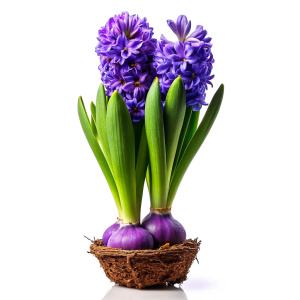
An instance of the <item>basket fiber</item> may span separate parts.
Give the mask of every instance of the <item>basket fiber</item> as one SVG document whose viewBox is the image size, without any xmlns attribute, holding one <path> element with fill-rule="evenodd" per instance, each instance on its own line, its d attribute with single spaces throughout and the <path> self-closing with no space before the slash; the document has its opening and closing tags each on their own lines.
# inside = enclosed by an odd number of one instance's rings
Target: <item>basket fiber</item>
<svg viewBox="0 0 300 300">
<path fill-rule="evenodd" d="M 92 241 L 89 253 L 93 254 L 99 261 L 107 277 L 112 281 L 122 286 L 132 287 L 140 289 L 150 286 L 180 283 L 186 280 L 189 270 L 200 248 L 201 241 L 188 239 L 185 243 L 171 246 L 167 244 L 155 250 L 124 250 L 111 248 L 104 246 L 101 239 Z"/>
</svg>

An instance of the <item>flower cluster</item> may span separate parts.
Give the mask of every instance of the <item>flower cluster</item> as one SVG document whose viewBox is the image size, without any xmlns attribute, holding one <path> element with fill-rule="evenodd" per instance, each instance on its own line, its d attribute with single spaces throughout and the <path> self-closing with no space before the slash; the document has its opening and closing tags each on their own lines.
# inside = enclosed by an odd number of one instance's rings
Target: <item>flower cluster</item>
<svg viewBox="0 0 300 300">
<path fill-rule="evenodd" d="M 199 110 L 202 105 L 208 105 L 205 101 L 206 94 L 205 93 L 208 84 L 212 85 L 210 80 L 215 76 L 211 74 L 214 59 L 211 50 L 212 44 L 210 43 L 211 38 L 206 37 L 207 33 L 203 28 L 203 26 L 198 25 L 195 31 L 189 35 L 188 35 L 191 29 L 191 21 L 187 20 L 186 16 L 180 15 L 177 20 L 177 23 L 171 20 L 166 21 L 178 38 L 178 41 L 174 43 L 168 40 L 162 35 L 154 55 L 153 67 L 156 69 L 158 78 L 159 78 L 162 95 L 165 98 L 169 88 L 173 81 L 180 75 L 185 85 L 187 96 L 187 106 L 193 105 L 195 110 Z"/>
<path fill-rule="evenodd" d="M 105 86 L 108 96 L 111 96 L 115 89 L 121 94 L 125 101 L 129 110 L 133 122 L 138 122 L 144 118 L 145 101 L 147 92 L 156 74 L 152 66 L 153 56 L 156 49 L 156 40 L 152 38 L 153 34 L 153 28 L 150 28 L 146 18 L 141 18 L 136 15 L 129 15 L 128 12 L 124 12 L 109 19 L 105 26 L 98 31 L 98 44 L 95 49 L 98 56 L 100 56 L 100 63 L 99 68 L 101 75 L 101 79 Z"/>
</svg>

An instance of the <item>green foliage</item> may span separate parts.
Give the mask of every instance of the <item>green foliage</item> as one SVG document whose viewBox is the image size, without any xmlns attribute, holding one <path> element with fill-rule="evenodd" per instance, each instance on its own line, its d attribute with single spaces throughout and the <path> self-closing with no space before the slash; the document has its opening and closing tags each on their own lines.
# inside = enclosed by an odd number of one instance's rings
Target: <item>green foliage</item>
<svg viewBox="0 0 300 300">
<path fill-rule="evenodd" d="M 166 145 L 166 153 L 167 175 L 167 179 L 169 183 L 171 175 L 174 159 L 176 152 L 179 138 L 184 120 L 185 116 L 186 106 L 186 94 L 183 81 L 180 76 L 175 79 L 170 88 L 167 95 L 165 103 L 164 112 L 164 125 Z"/>
<path fill-rule="evenodd" d="M 133 127 L 135 140 L 135 158 L 137 162 L 138 155 L 141 139 L 142 134 L 144 127 L 144 121 L 142 120 L 137 123 L 133 123 Z"/>
<path fill-rule="evenodd" d="M 142 133 L 141 135 L 140 144 L 137 157 L 136 170 L 136 190 L 137 204 L 139 208 L 138 210 L 140 210 L 142 200 L 144 184 L 148 165 L 149 163 L 149 154 L 147 140 L 146 136 L 145 127 L 143 127 Z"/>
<path fill-rule="evenodd" d="M 222 102 L 224 91 L 224 85 L 222 84 L 217 91 L 214 96 L 204 116 L 202 121 L 187 146 L 178 165 L 175 170 L 171 183 L 168 196 L 168 206 L 171 206 L 176 193 L 180 183 L 188 167 L 207 136 L 217 116 Z"/>
<path fill-rule="evenodd" d="M 151 201 L 151 205 L 154 209 L 171 206 L 181 181 L 188 167 L 207 136 L 217 116 L 222 102 L 225 87 L 221 85 L 215 94 L 198 128 L 199 111 L 193 111 L 191 106 L 186 108 L 186 96 L 183 82 L 180 76 L 173 82 L 168 92 L 163 113 L 158 79 L 156 78 L 152 84 L 147 96 L 145 110 L 145 121 L 133 124 L 127 107 L 124 100 L 118 92 L 114 92 L 110 100 L 105 94 L 104 86 L 101 84 L 98 90 L 96 104 L 91 103 L 91 120 L 89 120 L 81 96 L 78 100 L 78 112 L 80 121 L 87 140 L 97 160 L 108 183 L 116 203 L 121 218 L 123 216 L 125 222 L 139 222 L 144 183 L 146 177 Z"/>
<path fill-rule="evenodd" d="M 106 122 L 108 143 L 110 152 L 111 164 L 114 176 L 118 189 L 122 206 L 123 216 L 125 222 L 135 222 L 139 221 L 139 214 L 137 217 L 136 188 L 135 155 L 135 144 L 133 127 L 130 115 L 126 105 L 123 99 L 119 93 L 115 91 L 108 102 Z"/>
<path fill-rule="evenodd" d="M 98 142 L 99 142 L 99 138 L 96 126 L 96 108 L 94 103 L 92 101 L 90 106 L 91 112 L 91 124 L 92 130 Z"/>
<path fill-rule="evenodd" d="M 110 164 L 110 153 L 107 135 L 106 125 L 107 103 L 107 98 L 105 92 L 104 85 L 100 84 L 97 94 L 96 105 L 96 126 L 99 137 L 101 147 L 102 147 L 104 154 L 109 164 Z"/>
<path fill-rule="evenodd" d="M 87 140 L 95 156 L 104 175 L 107 181 L 112 193 L 116 203 L 119 213 L 122 213 L 121 205 L 117 188 L 115 181 L 109 166 L 102 151 L 100 146 L 95 136 L 84 105 L 83 101 L 81 97 L 79 97 L 78 102 L 78 113 L 81 125 Z"/>
<path fill-rule="evenodd" d="M 145 126 L 149 152 L 151 175 L 151 191 L 150 195 L 152 207 L 154 208 L 165 207 L 162 205 L 166 205 L 168 189 L 166 155 L 164 125 L 160 91 L 158 78 L 156 78 L 151 86 L 146 99 L 145 114 Z"/>
<path fill-rule="evenodd" d="M 180 152 L 179 160 L 180 160 L 186 148 L 193 136 L 196 130 L 197 130 L 199 119 L 200 114 L 200 110 L 198 111 L 192 111 L 192 112 L 186 133 L 182 146 L 182 148 Z"/>
<path fill-rule="evenodd" d="M 172 176 L 173 174 L 175 169 L 178 163 L 180 156 L 181 151 L 184 143 L 186 134 L 189 126 L 190 120 L 192 113 L 193 108 L 194 107 L 190 106 L 186 108 L 184 120 L 180 134 L 177 147 L 173 165 L 172 170 Z"/>
</svg>

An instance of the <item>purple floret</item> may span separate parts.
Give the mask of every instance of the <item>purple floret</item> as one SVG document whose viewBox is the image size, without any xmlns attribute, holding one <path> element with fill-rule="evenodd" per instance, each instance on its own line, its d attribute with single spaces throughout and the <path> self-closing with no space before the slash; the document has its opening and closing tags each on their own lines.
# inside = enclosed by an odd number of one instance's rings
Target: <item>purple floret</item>
<svg viewBox="0 0 300 300">
<path fill-rule="evenodd" d="M 150 28 L 146 18 L 141 18 L 137 15 L 130 15 L 126 11 L 109 19 L 107 23 L 98 32 L 98 44 L 95 49 L 97 54 L 100 58 L 100 63 L 99 68 L 101 75 L 101 79 L 106 89 L 107 95 L 111 96 L 116 89 L 119 92 L 125 101 L 129 109 L 133 122 L 138 122 L 144 118 L 144 104 L 146 96 L 151 84 L 154 79 L 156 72 L 152 65 L 154 53 L 156 49 L 157 40 L 152 38 L 153 34 L 153 28 Z M 133 109 L 132 99 L 138 102 L 134 106 L 137 110 Z M 131 107 L 134 111 L 130 111 Z"/>
<path fill-rule="evenodd" d="M 145 100 L 139 101 L 135 98 L 131 99 L 126 100 L 126 104 L 130 113 L 133 123 L 137 123 L 139 120 L 144 119 L 145 115 Z M 129 98 L 132 96 L 128 95 L 128 99 Z"/>
<path fill-rule="evenodd" d="M 189 34 L 191 29 L 191 21 L 187 20 L 186 16 L 182 15 L 178 17 L 176 24 L 172 19 L 167 21 L 168 25 L 176 35 L 178 39 L 175 43 L 168 40 L 162 35 L 160 40 L 157 45 L 157 49 L 155 52 L 153 66 L 156 70 L 160 83 L 162 97 L 164 100 L 173 81 L 180 75 L 184 82 L 187 95 L 187 106 L 193 106 L 194 110 L 198 110 L 204 105 L 208 105 L 205 101 L 207 86 L 212 85 L 211 80 L 215 76 L 211 74 L 213 66 L 214 60 L 211 50 L 212 46 L 210 42 L 211 38 L 206 37 L 207 33 L 202 26 L 198 25 L 193 33 Z"/>
</svg>

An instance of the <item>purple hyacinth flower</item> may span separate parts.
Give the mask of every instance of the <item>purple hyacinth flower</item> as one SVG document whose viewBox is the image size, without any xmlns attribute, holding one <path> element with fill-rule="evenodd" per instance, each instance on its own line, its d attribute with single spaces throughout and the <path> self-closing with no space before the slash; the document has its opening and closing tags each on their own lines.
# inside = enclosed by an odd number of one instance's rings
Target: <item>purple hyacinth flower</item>
<svg viewBox="0 0 300 300">
<path fill-rule="evenodd" d="M 111 96 L 114 90 L 116 90 L 121 94 L 123 90 L 123 88 L 126 83 L 125 79 L 124 78 L 123 72 L 115 72 L 117 73 L 113 73 L 109 79 L 109 83 L 110 93 L 107 94 L 110 96 Z"/>
<path fill-rule="evenodd" d="M 207 43 L 211 42 L 211 38 L 207 38 L 205 39 L 207 32 L 203 30 L 203 26 L 199 25 L 197 25 L 196 29 L 192 34 L 188 35 L 191 29 L 191 21 L 188 21 L 186 16 L 182 15 L 181 14 L 178 18 L 176 24 L 173 20 L 168 20 L 167 22 L 169 26 L 178 38 L 179 41 L 186 42 L 190 42 L 192 46 L 198 46 L 200 45 L 202 40 Z M 169 42 L 165 37 L 161 38 Z"/>
<path fill-rule="evenodd" d="M 198 57 L 194 54 L 194 48 L 188 44 L 184 44 L 183 42 L 177 41 L 174 46 L 174 49 L 176 53 L 169 56 L 168 58 L 171 59 L 174 65 L 179 65 L 182 69 L 186 69 L 188 63 L 192 64 L 197 62 L 198 61 Z"/>
<path fill-rule="evenodd" d="M 201 109 L 202 105 L 208 105 L 205 101 L 206 96 L 205 91 L 205 85 L 203 84 L 201 84 L 187 91 L 186 98 L 187 102 L 187 106 L 193 106 L 193 110 L 196 111 Z"/>
<path fill-rule="evenodd" d="M 162 76 L 160 76 L 160 80 L 159 83 L 162 95 L 166 95 L 173 81 L 174 80 L 170 78 L 166 75 L 168 74 L 162 74 Z M 162 97 L 163 100 L 165 100 L 165 97 Z M 176 75 L 175 79 L 177 77 Z"/>
<path fill-rule="evenodd" d="M 200 64 L 195 64 L 193 65 L 192 65 L 190 70 L 183 70 L 185 69 L 181 68 L 181 75 L 182 79 L 185 84 L 185 86 L 186 90 L 187 90 L 191 89 L 199 84 L 203 75 L 204 78 L 202 78 L 206 80 L 205 76 L 206 72 L 206 67 Z"/>
<path fill-rule="evenodd" d="M 167 20 L 168 25 L 177 36 L 179 40 L 180 41 L 184 41 L 191 28 L 191 21 L 188 22 L 187 17 L 183 15 L 180 15 L 178 18 L 176 24 L 175 22 L 171 20 Z"/>
<path fill-rule="evenodd" d="M 139 56 L 129 57 L 128 59 L 121 69 L 123 69 L 127 71 L 133 70 L 135 72 L 142 72 L 146 69 L 148 65 L 147 63 L 148 59 L 146 55 L 142 54 L 137 55 Z"/>
<path fill-rule="evenodd" d="M 120 31 L 121 32 L 125 33 L 126 37 L 129 38 L 133 37 L 138 31 L 140 26 L 138 16 L 134 15 L 135 16 L 130 16 L 128 12 L 123 12 L 122 15 L 123 18 L 118 18 L 116 22 L 117 24 L 117 26 Z"/>
<path fill-rule="evenodd" d="M 147 89 L 148 91 L 151 85 L 151 82 L 147 81 L 147 78 L 148 74 L 146 73 L 142 74 L 136 73 L 134 74 L 133 72 L 133 75 L 125 78 L 127 83 L 123 86 L 123 90 L 128 93 L 133 93 L 133 98 L 140 98 L 145 96 Z"/>
<path fill-rule="evenodd" d="M 180 74 L 185 84 L 187 99 L 187 106 L 193 106 L 193 110 L 199 110 L 203 105 L 207 105 L 205 101 L 206 94 L 205 91 L 211 83 L 211 79 L 215 76 L 211 74 L 213 66 L 214 60 L 211 50 L 212 46 L 211 42 L 211 38 L 206 37 L 207 33 L 202 26 L 198 25 L 195 31 L 190 34 L 191 28 L 191 22 L 187 20 L 186 16 L 180 15 L 176 22 L 169 20 L 167 22 L 169 26 L 179 39 L 175 42 L 167 40 L 162 34 L 161 39 L 157 44 L 157 48 L 155 52 L 152 66 L 156 69 L 160 84 L 162 99 L 165 99 L 171 84 Z"/>
<path fill-rule="evenodd" d="M 116 63 L 120 63 L 121 65 L 126 61 L 124 60 L 128 58 L 133 54 L 137 54 L 139 53 L 138 49 L 141 47 L 143 42 L 140 40 L 132 40 L 128 41 L 124 33 L 122 35 L 117 38 L 117 40 L 116 44 L 111 47 L 111 50 L 106 52 L 108 56 L 108 57 L 112 58 L 113 62 Z"/>
<path fill-rule="evenodd" d="M 116 89 L 121 95 L 125 101 L 135 98 L 139 99 L 138 103 L 144 101 L 151 84 L 156 75 L 156 70 L 152 65 L 154 53 L 156 49 L 156 39 L 153 38 L 153 29 L 149 25 L 146 18 L 141 18 L 137 15 L 131 15 L 127 12 L 124 12 L 111 18 L 108 21 L 98 32 L 98 43 L 95 50 L 100 59 L 99 69 L 101 74 L 101 79 L 104 84 L 106 90 L 106 94 L 110 97 Z M 142 118 L 143 114 L 139 112 L 144 109 L 139 103 L 139 111 L 138 116 L 131 114 L 135 121 Z"/>
<path fill-rule="evenodd" d="M 136 98 L 132 98 L 134 99 L 128 99 L 126 100 L 126 104 L 128 108 L 133 123 L 136 123 L 145 118 L 145 100 L 138 102 Z M 130 97 L 130 95 L 127 96 Z"/>
</svg>

